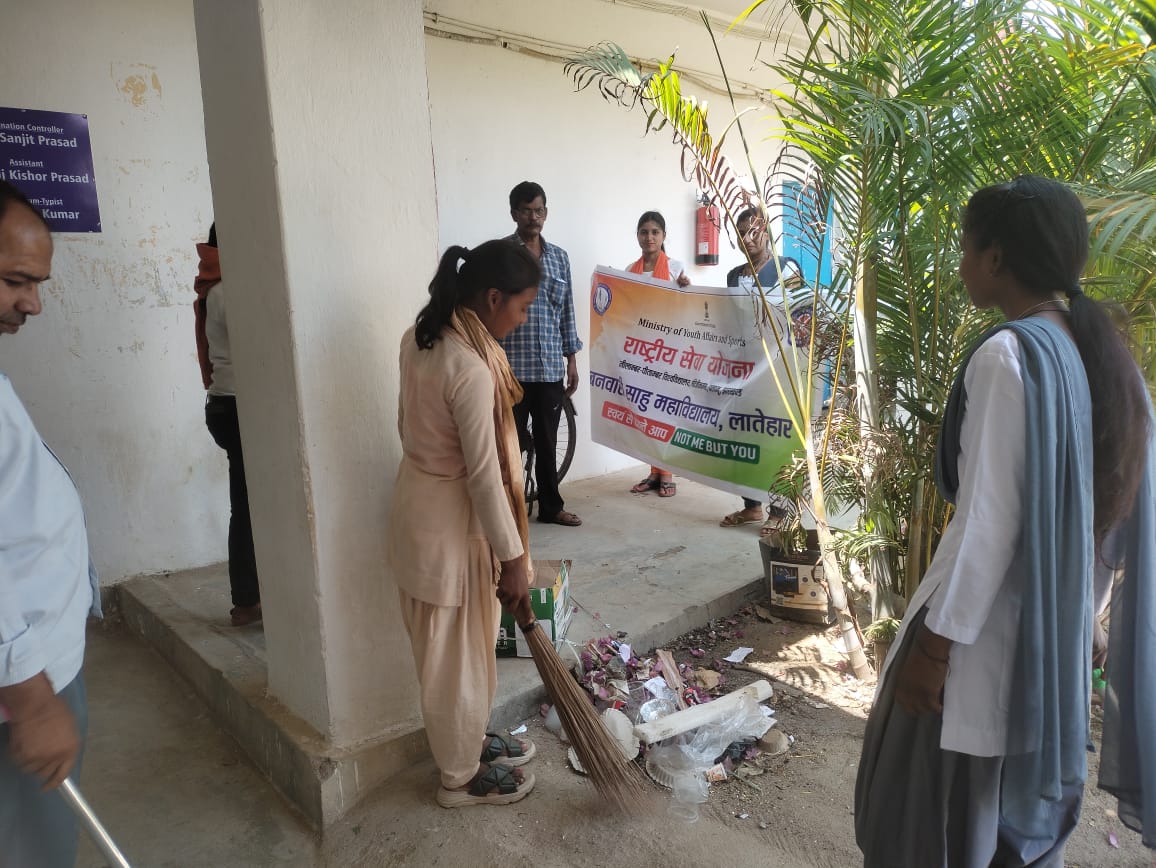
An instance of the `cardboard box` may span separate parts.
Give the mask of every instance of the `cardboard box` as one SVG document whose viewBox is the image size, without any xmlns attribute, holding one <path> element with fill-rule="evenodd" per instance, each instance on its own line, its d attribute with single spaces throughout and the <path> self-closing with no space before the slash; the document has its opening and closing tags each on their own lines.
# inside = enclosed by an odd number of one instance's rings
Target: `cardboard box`
<svg viewBox="0 0 1156 868">
<path fill-rule="evenodd" d="M 825 625 L 834 623 L 834 618 L 824 580 L 824 571 L 819 550 L 811 550 L 789 554 L 771 544 L 766 540 L 760 540 L 760 547 L 772 613 L 780 617 Z"/>
<path fill-rule="evenodd" d="M 570 600 L 569 577 L 571 560 L 534 560 L 533 565 L 535 576 L 530 592 L 532 606 L 535 617 L 557 648 L 561 646 L 570 623 L 573 607 Z M 495 654 L 500 657 L 532 657 L 529 648 L 510 614 L 503 610 Z"/>
</svg>

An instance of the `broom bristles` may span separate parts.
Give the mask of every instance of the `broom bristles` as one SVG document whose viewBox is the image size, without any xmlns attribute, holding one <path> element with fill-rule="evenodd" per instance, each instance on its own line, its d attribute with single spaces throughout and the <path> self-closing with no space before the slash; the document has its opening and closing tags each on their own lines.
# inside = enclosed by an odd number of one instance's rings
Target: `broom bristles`
<svg viewBox="0 0 1156 868">
<path fill-rule="evenodd" d="M 647 790 L 637 766 L 625 758 L 618 742 L 606 728 L 585 691 L 574 678 L 545 633 L 535 621 L 522 629 L 542 681 L 552 699 L 560 719 L 580 762 L 589 775 L 598 793 L 614 807 L 623 812 L 636 813 L 642 810 Z"/>
</svg>

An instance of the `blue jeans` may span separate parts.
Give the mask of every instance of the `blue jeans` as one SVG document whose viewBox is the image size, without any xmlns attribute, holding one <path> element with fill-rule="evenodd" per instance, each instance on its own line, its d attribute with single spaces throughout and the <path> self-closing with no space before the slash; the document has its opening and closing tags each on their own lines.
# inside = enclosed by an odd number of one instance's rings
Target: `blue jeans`
<svg viewBox="0 0 1156 868">
<path fill-rule="evenodd" d="M 7 868 L 73 868 L 77 859 L 78 831 L 74 814 L 58 791 L 42 793 L 40 780 L 19 770 L 9 757 L 10 725 L 4 722 L 0 727 L 0 864 Z M 87 730 L 87 701 L 83 678 L 79 675 L 57 695 L 65 701 L 75 718 L 81 741 L 81 753 L 71 774 L 72 779 L 78 778 Z"/>
</svg>

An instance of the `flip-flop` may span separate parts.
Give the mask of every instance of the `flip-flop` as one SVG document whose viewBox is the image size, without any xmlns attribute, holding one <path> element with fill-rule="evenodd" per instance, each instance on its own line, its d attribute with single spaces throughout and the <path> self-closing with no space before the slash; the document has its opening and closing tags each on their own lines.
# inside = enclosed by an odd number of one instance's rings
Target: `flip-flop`
<svg viewBox="0 0 1156 868">
<path fill-rule="evenodd" d="M 536 745 L 530 740 L 508 739 L 496 733 L 486 733 L 487 740 L 483 748 L 480 761 L 490 765 L 500 765 L 508 767 L 517 767 L 527 764 L 536 754 Z"/>
<path fill-rule="evenodd" d="M 631 488 L 631 493 L 642 494 L 647 493 L 651 491 L 659 489 L 660 485 L 660 481 L 658 478 L 649 476 L 642 480 Z"/>
<path fill-rule="evenodd" d="M 658 489 L 658 496 L 664 498 L 672 497 L 676 495 L 677 491 L 677 485 L 673 482 L 660 482 Z"/>
<path fill-rule="evenodd" d="M 572 527 L 576 527 L 582 525 L 582 519 L 575 514 L 564 510 L 550 517 L 544 517 L 540 514 L 537 520 L 539 523 L 554 524 Z"/>
<path fill-rule="evenodd" d="M 756 518 L 743 517 L 743 511 L 740 510 L 727 515 L 719 523 L 720 527 L 735 527 L 751 523 L 762 522 L 764 519 L 762 515 Z"/>
<path fill-rule="evenodd" d="M 525 775 L 520 786 L 511 770 L 503 766 L 494 765 L 489 767 L 485 773 L 475 778 L 467 790 L 450 790 L 444 787 L 439 788 L 436 798 L 439 805 L 445 808 L 454 808 L 478 805 L 505 805 L 514 803 L 526 797 L 534 787 L 536 778 L 531 774 Z"/>
</svg>

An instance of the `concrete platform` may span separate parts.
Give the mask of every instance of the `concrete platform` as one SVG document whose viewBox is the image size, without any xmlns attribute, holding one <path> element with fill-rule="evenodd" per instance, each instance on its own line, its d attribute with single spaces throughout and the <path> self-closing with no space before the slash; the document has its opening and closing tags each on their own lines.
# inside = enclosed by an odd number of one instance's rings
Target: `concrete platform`
<svg viewBox="0 0 1156 868">
<path fill-rule="evenodd" d="M 654 647 L 714 617 L 732 612 L 763 592 L 756 525 L 725 529 L 718 526 L 719 518 L 740 506 L 739 498 L 681 479 L 676 498 L 631 495 L 627 489 L 645 472 L 640 468 L 562 486 L 568 508 L 584 517 L 583 527 L 569 528 L 530 522 L 534 557 L 572 559 L 571 594 L 579 607 L 567 636 L 576 642 L 622 630 L 638 649 Z M 190 683 L 222 727 L 314 827 L 324 828 L 334 822 L 371 788 L 428 754 L 422 730 L 391 732 L 355 751 L 334 750 L 322 737 L 267 695 L 266 648 L 260 627 L 234 628 L 228 624 L 228 581 L 224 564 L 183 573 L 134 579 L 118 586 L 117 602 L 127 626 L 154 647 Z M 503 728 L 533 713 L 544 694 L 534 666 L 528 658 L 499 661 L 499 684 L 491 724 Z"/>
</svg>

